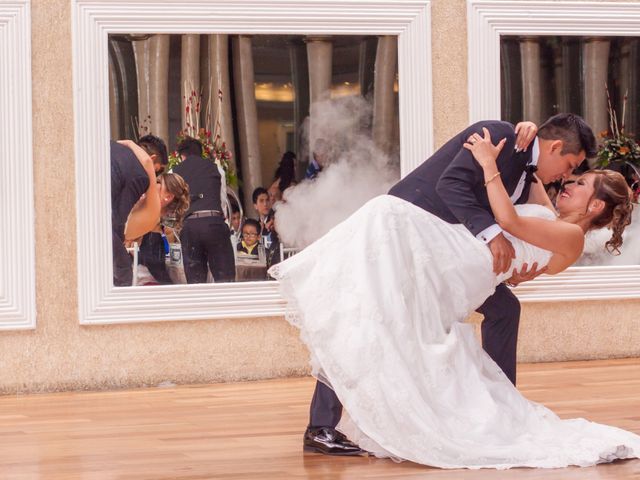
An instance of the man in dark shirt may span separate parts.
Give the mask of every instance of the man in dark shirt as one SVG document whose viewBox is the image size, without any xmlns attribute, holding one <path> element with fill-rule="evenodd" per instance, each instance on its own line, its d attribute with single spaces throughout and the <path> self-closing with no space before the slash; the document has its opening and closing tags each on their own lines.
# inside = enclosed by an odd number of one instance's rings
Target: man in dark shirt
<svg viewBox="0 0 640 480">
<path fill-rule="evenodd" d="M 209 160 L 202 158 L 202 145 L 198 140 L 188 137 L 179 144 L 178 152 L 184 160 L 174 168 L 173 172 L 182 176 L 189 187 L 191 204 L 187 212 L 181 234 L 181 239 L 185 272 L 188 283 L 206 283 L 209 269 L 215 282 L 230 282 L 235 280 L 235 266 L 233 249 L 230 238 L 230 231 L 224 219 L 221 204 L 221 192 L 222 178 L 217 166 Z"/>
</svg>

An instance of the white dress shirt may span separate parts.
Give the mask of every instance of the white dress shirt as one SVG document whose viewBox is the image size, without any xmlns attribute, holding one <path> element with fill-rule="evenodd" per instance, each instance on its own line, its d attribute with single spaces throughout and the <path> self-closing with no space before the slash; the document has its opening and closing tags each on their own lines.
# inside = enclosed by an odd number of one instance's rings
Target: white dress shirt
<svg viewBox="0 0 640 480">
<path fill-rule="evenodd" d="M 475 237 L 477 238 L 485 243 L 489 243 L 495 237 L 503 231 L 498 224 L 493 224 L 482 231 Z M 513 193 L 510 197 L 511 200 L 514 204 L 521 196 L 525 186 L 526 172 L 523 172 Z M 536 137 L 533 142 L 532 147 L 532 155 L 531 160 L 527 165 L 537 166 L 539 157 L 539 149 L 538 138 Z"/>
</svg>

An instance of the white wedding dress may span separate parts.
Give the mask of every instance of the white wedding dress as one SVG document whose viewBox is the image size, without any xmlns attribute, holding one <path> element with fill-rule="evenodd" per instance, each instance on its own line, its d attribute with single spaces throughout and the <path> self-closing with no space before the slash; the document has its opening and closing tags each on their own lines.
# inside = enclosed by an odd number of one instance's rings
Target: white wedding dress
<svg viewBox="0 0 640 480">
<path fill-rule="evenodd" d="M 375 198 L 306 249 L 270 270 L 288 303 L 287 319 L 301 330 L 301 337 L 309 348 L 313 374 L 333 388 L 346 411 L 338 428 L 363 448 L 381 457 L 386 456 L 444 468 L 485 468 L 586 466 L 617 459 L 637 457 L 640 453 L 640 436 L 614 427 L 599 425 L 583 419 L 561 420 L 548 409 L 523 397 L 476 341 L 473 326 L 462 322 L 493 293 L 495 286 L 505 278 L 493 275 L 491 251 L 461 225 L 452 225 L 402 199 L 385 195 Z M 541 266 L 548 262 L 550 253 L 511 237 L 517 255 L 511 268 L 536 262 Z M 552 211 L 538 205 L 517 206 L 519 214 L 554 219 Z"/>
</svg>

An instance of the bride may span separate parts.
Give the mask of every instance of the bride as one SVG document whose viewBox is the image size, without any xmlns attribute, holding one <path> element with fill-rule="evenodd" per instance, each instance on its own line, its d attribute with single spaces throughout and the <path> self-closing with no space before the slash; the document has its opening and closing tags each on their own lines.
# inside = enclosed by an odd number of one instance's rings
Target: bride
<svg viewBox="0 0 640 480">
<path fill-rule="evenodd" d="M 562 420 L 544 406 L 526 400 L 476 341 L 473 326 L 463 322 L 487 298 L 510 273 L 495 275 L 491 251 L 461 224 L 450 224 L 407 201 L 384 194 L 373 199 L 305 250 L 269 270 L 288 302 L 287 319 L 301 330 L 301 337 L 310 350 L 313 374 L 333 389 L 347 411 L 337 428 L 366 450 L 380 457 L 391 457 L 444 468 L 486 468 L 586 466 L 640 455 L 640 437 L 630 432 L 580 419 Z M 506 142 L 494 146 L 486 129 L 483 136 L 475 133 L 464 146 L 481 165 L 490 202 L 496 220 L 512 241 L 516 254 L 509 271 L 537 263 L 551 274 L 564 270 L 578 258 L 582 250 L 586 230 L 609 225 L 613 235 L 607 246 L 614 251 L 622 244 L 622 232 L 629 221 L 632 206 L 629 190 L 622 176 L 607 170 L 587 172 L 559 197 L 560 219 L 547 207 L 532 204 L 512 206 L 495 161 Z"/>
</svg>

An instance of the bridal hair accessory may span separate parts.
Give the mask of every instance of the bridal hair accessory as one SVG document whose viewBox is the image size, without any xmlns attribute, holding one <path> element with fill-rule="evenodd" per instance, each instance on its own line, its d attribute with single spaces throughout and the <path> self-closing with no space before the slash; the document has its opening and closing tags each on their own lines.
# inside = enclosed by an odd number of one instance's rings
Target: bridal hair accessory
<svg viewBox="0 0 640 480">
<path fill-rule="evenodd" d="M 484 184 L 485 187 L 492 181 L 499 176 L 500 176 L 500 172 L 499 171 L 495 173 L 491 178 L 487 180 Z"/>
</svg>

